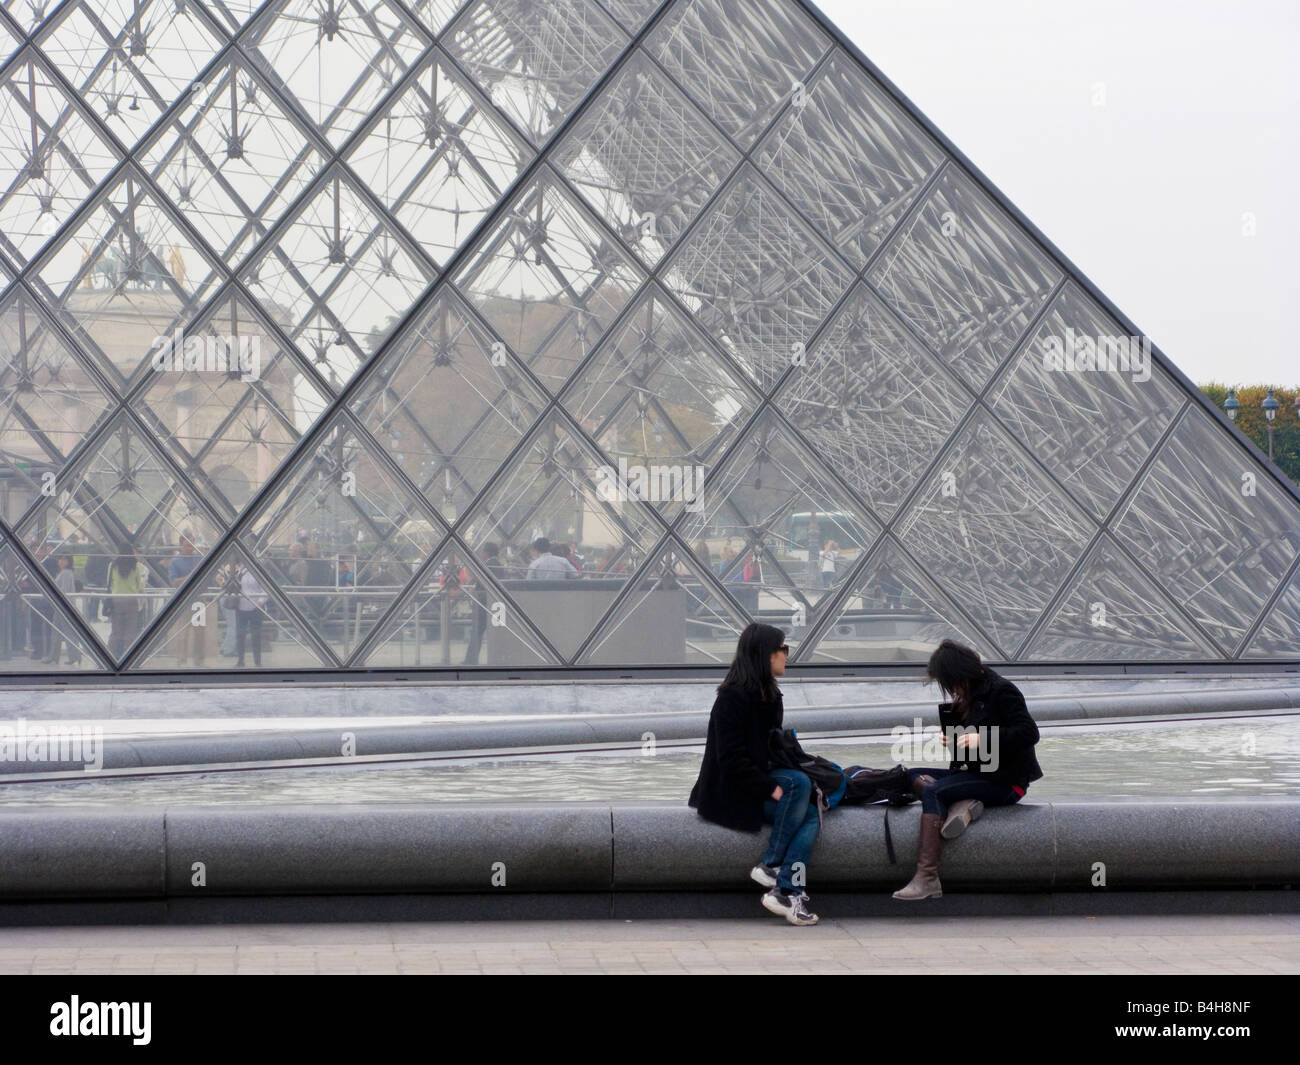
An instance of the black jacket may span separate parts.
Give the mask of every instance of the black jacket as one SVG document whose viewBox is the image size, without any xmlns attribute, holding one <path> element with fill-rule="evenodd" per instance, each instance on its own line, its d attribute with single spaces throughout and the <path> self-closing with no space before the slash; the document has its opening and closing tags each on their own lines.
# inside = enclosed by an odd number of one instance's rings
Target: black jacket
<svg viewBox="0 0 1300 1065">
<path fill-rule="evenodd" d="M 698 778 L 688 802 L 706 820 L 734 829 L 756 831 L 763 826 L 762 805 L 780 783 L 769 775 L 768 737 L 770 730 L 783 726 L 783 706 L 780 696 L 773 703 L 753 700 L 729 686 L 718 693 L 710 717 L 705 750 Z"/>
<path fill-rule="evenodd" d="M 1018 785 L 1023 788 L 1043 776 L 1033 748 L 1039 738 L 1039 730 L 1029 714 L 1022 693 L 1014 684 L 986 666 L 984 678 L 973 685 L 970 695 L 970 707 L 963 726 L 998 728 L 997 768 L 979 761 L 978 751 L 968 758 L 966 751 L 955 751 L 949 768 L 954 771 L 964 769 L 980 773 L 989 780 Z"/>
</svg>

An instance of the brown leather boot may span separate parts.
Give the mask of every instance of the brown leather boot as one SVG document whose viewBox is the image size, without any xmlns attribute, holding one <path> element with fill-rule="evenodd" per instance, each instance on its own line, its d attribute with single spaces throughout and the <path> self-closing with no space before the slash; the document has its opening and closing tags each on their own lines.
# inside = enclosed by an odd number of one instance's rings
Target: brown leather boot
<svg viewBox="0 0 1300 1065">
<path fill-rule="evenodd" d="M 938 874 L 939 859 L 944 841 L 940 834 L 942 819 L 938 814 L 923 813 L 921 817 L 918 858 L 915 875 L 907 885 L 893 894 L 894 898 L 902 900 L 916 900 L 942 897 L 942 889 Z"/>
<path fill-rule="evenodd" d="M 919 799 L 923 798 L 923 793 L 924 789 L 935 782 L 935 778 L 927 774 L 914 778 L 911 783 L 911 787 L 914 795 Z"/>
<path fill-rule="evenodd" d="M 976 820 L 982 815 L 984 808 L 983 803 L 979 800 L 966 799 L 957 801 L 951 804 L 947 818 L 944 822 L 941 831 L 942 839 L 949 840 L 956 838 L 964 832 L 968 825 Z"/>
</svg>

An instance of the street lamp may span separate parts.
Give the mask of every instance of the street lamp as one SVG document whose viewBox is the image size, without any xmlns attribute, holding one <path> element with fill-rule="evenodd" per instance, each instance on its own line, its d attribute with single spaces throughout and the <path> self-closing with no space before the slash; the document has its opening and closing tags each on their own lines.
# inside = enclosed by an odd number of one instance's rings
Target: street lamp
<svg viewBox="0 0 1300 1065">
<path fill-rule="evenodd" d="M 1235 422 L 1240 407 L 1240 403 L 1235 394 L 1235 389 L 1230 389 L 1224 402 L 1223 407 L 1229 419 Z"/>
<path fill-rule="evenodd" d="M 1273 461 L 1273 423 L 1280 405 L 1274 395 L 1274 390 L 1270 388 L 1262 405 L 1267 421 L 1269 447 L 1268 454 L 1269 460 Z"/>
</svg>

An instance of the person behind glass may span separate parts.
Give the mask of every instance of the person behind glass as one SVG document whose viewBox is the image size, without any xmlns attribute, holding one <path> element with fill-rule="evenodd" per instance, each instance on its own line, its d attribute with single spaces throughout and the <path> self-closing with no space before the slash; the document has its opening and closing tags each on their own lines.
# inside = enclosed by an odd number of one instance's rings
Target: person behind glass
<svg viewBox="0 0 1300 1065">
<path fill-rule="evenodd" d="M 838 554 L 838 543 L 833 540 L 828 540 L 820 554 L 823 588 L 829 588 L 834 584 Z"/>
<path fill-rule="evenodd" d="M 252 572 L 245 569 L 240 578 L 240 595 L 238 599 L 236 629 L 237 668 L 245 667 L 245 638 L 251 638 L 254 665 L 260 667 L 262 654 L 262 628 L 263 612 L 267 604 L 269 597 Z"/>
<path fill-rule="evenodd" d="M 788 649 L 781 629 L 754 621 L 741 633 L 731 666 L 717 693 L 710 717 L 701 768 L 688 802 L 706 820 L 736 830 L 757 832 L 765 822 L 773 825 L 767 849 L 750 873 L 753 880 L 770 889 L 761 900 L 764 907 L 795 925 L 814 925 L 819 918 L 807 910 L 808 897 L 802 890 L 810 854 L 821 826 L 810 779 L 802 772 L 772 766 L 768 752 L 769 732 L 783 725 L 783 698 L 774 678 L 784 675 Z"/>
<path fill-rule="evenodd" d="M 550 541 L 543 536 L 533 540 L 532 549 L 534 556 L 527 569 L 527 580 L 544 580 L 574 578 L 580 577 L 579 571 L 565 558 L 552 552 Z"/>
<path fill-rule="evenodd" d="M 923 800 L 917 864 L 914 878 L 892 896 L 903 901 L 942 897 L 938 868 L 943 842 L 960 836 L 987 806 L 1011 805 L 1022 799 L 1030 783 L 1043 775 L 1033 750 L 1040 734 L 1028 711 L 1021 691 L 1012 683 L 982 664 L 975 650 L 946 638 L 932 654 L 927 669 L 928 680 L 935 681 L 952 702 L 940 704 L 941 724 L 950 720 L 959 728 L 973 731 L 955 733 L 950 767 L 909 769 L 913 792 Z M 942 742 L 949 744 L 946 730 Z"/>
</svg>

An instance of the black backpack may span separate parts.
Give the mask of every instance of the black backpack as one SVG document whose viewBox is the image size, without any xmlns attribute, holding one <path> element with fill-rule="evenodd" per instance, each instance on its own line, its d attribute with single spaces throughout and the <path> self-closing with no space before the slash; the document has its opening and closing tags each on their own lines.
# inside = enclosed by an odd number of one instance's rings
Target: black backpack
<svg viewBox="0 0 1300 1065">
<path fill-rule="evenodd" d="M 900 764 L 886 771 L 862 766 L 851 766 L 843 770 L 848 779 L 848 786 L 842 804 L 862 804 L 885 803 L 894 806 L 906 805 L 916 801 L 907 770 Z"/>
<path fill-rule="evenodd" d="M 840 804 L 847 792 L 848 782 L 846 772 L 837 764 L 825 758 L 804 751 L 798 741 L 795 730 L 774 728 L 769 732 L 769 754 L 772 767 L 793 769 L 805 773 L 812 783 L 817 798 L 819 814 Z"/>
</svg>

